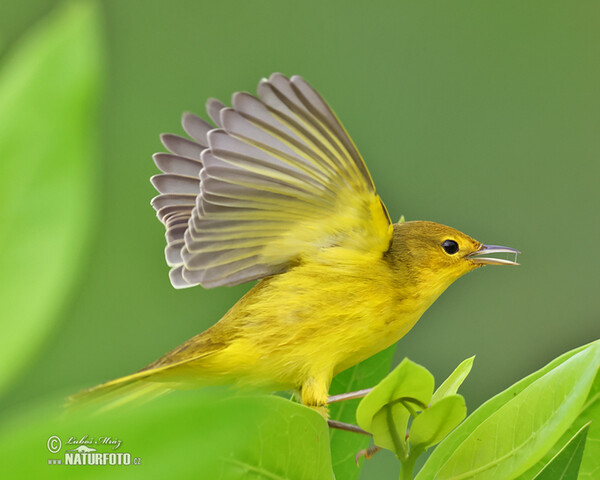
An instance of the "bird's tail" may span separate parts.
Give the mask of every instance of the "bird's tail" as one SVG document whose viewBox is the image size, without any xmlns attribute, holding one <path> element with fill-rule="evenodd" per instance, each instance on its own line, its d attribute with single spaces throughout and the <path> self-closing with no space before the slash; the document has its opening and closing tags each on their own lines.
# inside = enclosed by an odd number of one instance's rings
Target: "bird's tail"
<svg viewBox="0 0 600 480">
<path fill-rule="evenodd" d="M 82 391 L 68 397 L 67 402 L 67 408 L 70 410 L 88 409 L 93 410 L 98 413 L 114 409 L 129 404 L 138 404 L 145 403 L 158 397 L 168 393 L 173 390 L 170 386 L 169 382 L 160 381 L 154 378 L 151 371 L 144 371 L 116 379 Z"/>
<path fill-rule="evenodd" d="M 208 345 L 201 345 L 201 341 L 206 333 L 199 335 L 136 373 L 113 380 L 75 394 L 68 398 L 67 405 L 68 410 L 83 408 L 100 412 L 110 410 L 132 403 L 141 404 L 177 389 L 197 388 L 201 386 L 227 383 L 227 372 L 223 372 L 218 362 L 209 362 L 214 356 L 223 350 L 223 345 L 208 342 Z M 191 341 L 193 349 L 188 348 Z"/>
</svg>

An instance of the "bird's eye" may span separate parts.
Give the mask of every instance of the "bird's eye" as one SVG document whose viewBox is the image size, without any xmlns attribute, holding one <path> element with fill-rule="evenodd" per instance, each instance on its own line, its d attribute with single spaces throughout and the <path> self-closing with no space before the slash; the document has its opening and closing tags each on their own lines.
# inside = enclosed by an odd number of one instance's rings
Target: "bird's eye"
<svg viewBox="0 0 600 480">
<path fill-rule="evenodd" d="M 458 252 L 459 248 L 458 244 L 456 241 L 447 239 L 449 240 L 445 240 L 442 244 L 442 246 L 445 252 L 451 255 L 452 255 Z"/>
</svg>

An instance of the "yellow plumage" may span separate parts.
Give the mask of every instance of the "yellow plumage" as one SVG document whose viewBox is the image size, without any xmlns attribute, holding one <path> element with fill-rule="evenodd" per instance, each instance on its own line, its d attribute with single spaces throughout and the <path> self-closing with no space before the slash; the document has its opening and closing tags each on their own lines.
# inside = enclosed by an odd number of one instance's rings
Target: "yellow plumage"
<svg viewBox="0 0 600 480">
<path fill-rule="evenodd" d="M 138 398 L 149 398 L 174 389 L 212 384 L 233 383 L 299 391 L 304 404 L 325 410 L 331 377 L 391 345 L 405 335 L 436 298 L 458 277 L 486 263 L 514 263 L 500 260 L 476 258 L 475 254 L 489 248 L 452 228 L 431 222 L 404 222 L 392 225 L 358 151 L 329 107 L 303 79 L 276 74 L 259 84 L 259 100 L 247 94 L 235 94 L 232 110 L 213 100 L 207 106 L 217 130 L 197 117 L 184 116 L 183 126 L 195 142 L 171 135 L 163 136 L 163 141 L 172 153 L 155 155 L 155 162 L 165 173 L 152 179 L 160 194 L 153 203 L 167 229 L 167 262 L 172 266 L 171 279 L 177 289 L 198 284 L 207 286 L 230 285 L 253 279 L 261 279 L 219 322 L 137 373 L 104 384 L 75 396 L 113 406 Z"/>
</svg>

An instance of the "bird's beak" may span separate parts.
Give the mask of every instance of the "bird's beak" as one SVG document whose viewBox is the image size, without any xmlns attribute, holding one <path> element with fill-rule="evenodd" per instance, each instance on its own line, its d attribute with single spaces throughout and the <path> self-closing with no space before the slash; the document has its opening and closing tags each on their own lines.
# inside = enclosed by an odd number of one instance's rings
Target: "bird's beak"
<svg viewBox="0 0 600 480">
<path fill-rule="evenodd" d="M 466 256 L 469 259 L 474 263 L 484 265 L 520 265 L 516 262 L 517 258 L 517 255 L 522 252 L 509 247 L 493 245 L 482 245 L 478 250 Z M 515 255 L 514 261 L 498 258 L 489 257 L 483 255 L 495 254 L 497 253 L 510 253 Z"/>
</svg>

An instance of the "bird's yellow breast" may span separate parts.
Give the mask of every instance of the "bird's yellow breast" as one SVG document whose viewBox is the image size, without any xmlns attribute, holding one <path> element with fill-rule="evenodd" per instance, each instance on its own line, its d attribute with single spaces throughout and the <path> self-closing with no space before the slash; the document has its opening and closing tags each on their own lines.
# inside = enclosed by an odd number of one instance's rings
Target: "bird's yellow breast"
<svg viewBox="0 0 600 480">
<path fill-rule="evenodd" d="M 384 258 L 357 254 L 344 249 L 329 248 L 282 274 L 263 280 L 230 310 L 210 331 L 231 340 L 230 345 L 213 359 L 220 369 L 226 363 L 233 369 L 243 366 L 246 374 L 240 376 L 251 383 L 277 379 L 280 386 L 289 388 L 303 385 L 307 379 L 317 377 L 326 380 L 394 343 L 411 328 L 431 302 L 424 302 L 423 296 L 412 286 L 399 283 L 397 274 Z"/>
</svg>

